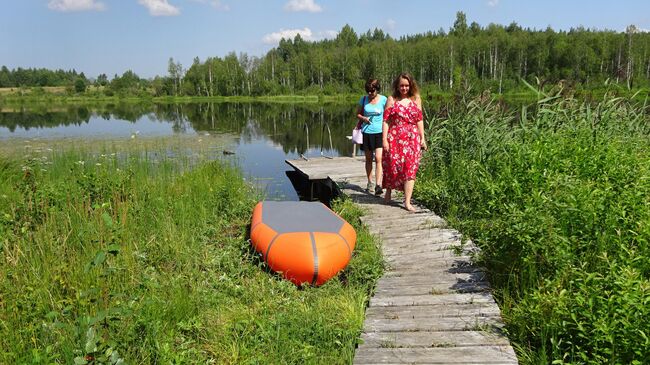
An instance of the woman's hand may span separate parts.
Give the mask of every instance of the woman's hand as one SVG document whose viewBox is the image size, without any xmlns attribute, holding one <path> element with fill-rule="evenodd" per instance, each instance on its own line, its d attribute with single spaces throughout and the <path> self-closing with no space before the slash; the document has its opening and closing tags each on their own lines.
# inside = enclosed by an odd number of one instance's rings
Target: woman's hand
<svg viewBox="0 0 650 365">
<path fill-rule="evenodd" d="M 383 139 L 382 141 L 382 145 L 383 151 L 388 152 L 389 152 L 390 148 L 389 144 L 387 140 L 388 139 Z"/>
</svg>

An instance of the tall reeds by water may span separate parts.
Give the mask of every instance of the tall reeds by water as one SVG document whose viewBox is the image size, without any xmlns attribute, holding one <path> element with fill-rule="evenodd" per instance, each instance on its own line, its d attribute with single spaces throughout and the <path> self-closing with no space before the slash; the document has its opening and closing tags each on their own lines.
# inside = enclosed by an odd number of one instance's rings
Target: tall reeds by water
<svg viewBox="0 0 650 365">
<path fill-rule="evenodd" d="M 511 112 L 492 99 L 467 99 L 449 108 L 446 115 L 438 115 L 427 121 L 431 150 L 427 155 L 416 188 L 416 197 L 444 216 L 482 248 L 481 260 L 489 269 L 510 337 L 517 349 L 522 363 L 644 363 L 650 356 L 650 294 L 650 117 L 647 103 L 606 96 L 599 102 L 585 102 L 559 95 L 541 96 L 538 103 Z"/>
<path fill-rule="evenodd" d="M 234 363 L 245 362 L 284 363 L 346 363 L 352 358 L 370 289 L 382 268 L 378 248 L 361 228 L 356 254 L 345 273 L 322 287 L 299 289 L 269 272 L 245 240 L 252 208 L 260 196 L 245 181 L 237 169 L 209 157 L 210 151 L 197 151 L 197 142 L 181 143 L 162 141 L 151 143 L 105 143 L 76 147 L 50 147 L 46 141 L 4 152 L 0 158 L 0 363 Z M 348 202 L 339 202 L 336 209 L 355 225 L 361 213 Z"/>
</svg>

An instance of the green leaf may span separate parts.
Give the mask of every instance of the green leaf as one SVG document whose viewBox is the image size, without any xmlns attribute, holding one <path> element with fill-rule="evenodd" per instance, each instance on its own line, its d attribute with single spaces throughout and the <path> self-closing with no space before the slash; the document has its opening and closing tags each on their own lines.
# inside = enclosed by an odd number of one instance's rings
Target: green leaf
<svg viewBox="0 0 650 365">
<path fill-rule="evenodd" d="M 103 220 L 107 227 L 112 228 L 113 226 L 113 221 L 111 217 L 107 212 L 103 212 L 101 216 Z"/>
<path fill-rule="evenodd" d="M 98 266 L 105 262 L 106 258 L 106 252 L 104 251 L 99 251 L 95 257 L 92 264 L 95 266 Z"/>
<path fill-rule="evenodd" d="M 77 365 L 82 365 L 87 364 L 87 361 L 82 357 L 79 356 L 74 358 L 74 364 Z"/>
<path fill-rule="evenodd" d="M 99 311 L 96 316 L 91 319 L 89 323 L 91 325 L 93 325 L 105 319 L 108 313 L 107 311 Z"/>
<path fill-rule="evenodd" d="M 113 245 L 109 245 L 106 250 L 107 252 L 113 255 L 117 255 L 120 251 L 120 246 L 116 244 L 111 244 Z"/>
<path fill-rule="evenodd" d="M 86 353 L 90 353 L 96 351 L 96 347 L 95 332 L 93 327 L 90 327 L 87 332 L 86 337 L 85 351 Z"/>
</svg>

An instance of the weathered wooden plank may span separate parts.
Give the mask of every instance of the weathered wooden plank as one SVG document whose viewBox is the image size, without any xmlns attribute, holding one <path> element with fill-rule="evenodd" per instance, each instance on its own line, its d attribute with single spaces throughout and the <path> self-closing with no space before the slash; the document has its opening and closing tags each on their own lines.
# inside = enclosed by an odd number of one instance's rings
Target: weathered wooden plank
<svg viewBox="0 0 650 365">
<path fill-rule="evenodd" d="M 385 257 L 388 257 L 397 255 L 426 254 L 431 252 L 450 251 L 454 254 L 459 252 L 463 255 L 471 256 L 480 252 L 478 248 L 471 246 L 463 245 L 459 242 L 445 243 L 418 243 L 414 242 L 410 243 L 406 242 L 399 246 L 392 245 L 382 247 Z"/>
<path fill-rule="evenodd" d="M 413 239 L 424 239 L 434 237 L 441 237 L 441 232 L 440 234 L 441 229 L 437 229 L 404 231 L 389 231 L 376 229 L 372 229 L 371 232 L 381 234 L 384 241 L 390 241 L 396 239 L 412 238 Z"/>
<path fill-rule="evenodd" d="M 445 221 L 437 221 L 434 219 L 429 217 L 419 218 L 414 218 L 411 220 L 393 220 L 395 221 L 388 220 L 384 222 L 368 222 L 367 225 L 371 232 L 375 233 L 390 232 L 407 232 L 419 230 L 420 231 L 427 231 L 430 229 L 447 227 Z"/>
<path fill-rule="evenodd" d="M 442 270 L 435 275 L 431 274 L 428 275 L 419 273 L 412 275 L 390 276 L 384 276 L 378 280 L 376 288 L 400 286 L 433 284 L 444 283 L 459 283 L 482 282 L 486 281 L 487 277 L 485 273 L 480 271 L 471 273 L 449 273 Z"/>
<path fill-rule="evenodd" d="M 410 318 L 401 318 L 393 319 L 366 317 L 364 324 L 364 331 L 368 332 L 377 331 L 385 332 L 400 331 L 404 332 L 421 331 L 458 331 L 481 330 L 487 328 L 502 328 L 504 325 L 500 317 L 488 317 L 468 315 L 467 317 L 434 317 Z"/>
<path fill-rule="evenodd" d="M 517 364 L 517 358 L 510 346 L 469 346 L 467 347 L 442 347 L 420 348 L 359 348 L 356 353 L 354 364 Z"/>
<path fill-rule="evenodd" d="M 384 295 L 380 296 L 373 296 L 370 301 L 369 306 L 400 306 L 423 305 L 457 304 L 490 303 L 495 304 L 493 297 L 490 293 L 454 293 L 450 294 L 430 295 L 395 296 Z"/>
<path fill-rule="evenodd" d="M 463 242 L 458 238 L 453 238 L 443 234 L 438 234 L 434 232 L 428 232 L 428 234 L 405 236 L 386 237 L 385 235 L 377 234 L 375 235 L 379 237 L 383 247 L 392 248 L 399 248 L 413 246 L 431 246 L 443 244 L 454 244 L 459 245 Z M 464 244 L 474 246 L 473 243 L 466 243 Z M 372 235 L 376 233 L 371 231 Z"/>
<path fill-rule="evenodd" d="M 462 253 L 464 252 L 459 253 L 454 250 L 446 249 L 448 250 L 442 250 L 435 250 L 416 252 L 408 252 L 395 253 L 395 252 L 385 255 L 386 261 L 390 263 L 403 262 L 410 262 L 414 264 L 421 261 L 426 261 L 449 258 L 459 258 L 463 257 L 468 259 L 472 256 Z"/>
<path fill-rule="evenodd" d="M 428 220 L 434 223 L 444 222 L 446 221 L 433 213 L 429 212 L 416 213 L 410 214 L 406 214 L 401 210 L 388 210 L 382 214 L 377 214 L 371 219 L 367 219 L 364 223 L 371 225 L 375 224 L 375 223 L 383 225 L 400 222 L 408 222 Z"/>
<path fill-rule="evenodd" d="M 388 267 L 393 271 L 403 269 L 407 271 L 432 267 L 447 267 L 451 268 L 472 266 L 471 258 L 466 256 L 460 256 L 458 257 L 432 258 L 431 259 L 414 257 L 410 260 L 402 258 L 401 260 L 394 260 L 388 263 Z"/>
<path fill-rule="evenodd" d="M 480 282 L 472 282 L 450 281 L 443 283 L 431 283 L 409 284 L 386 286 L 388 285 L 378 285 L 375 289 L 375 295 L 382 295 L 391 294 L 397 296 L 424 295 L 429 294 L 433 295 L 437 294 L 458 293 L 471 293 L 484 292 L 489 290 L 489 285 L 486 281 Z"/>
<path fill-rule="evenodd" d="M 494 345 L 509 345 L 508 339 L 501 334 L 485 331 L 423 331 L 421 332 L 364 332 L 361 336 L 363 343 L 359 345 L 359 348 L 412 348 L 416 347 L 435 348 L 441 348 Z"/>
<path fill-rule="evenodd" d="M 434 275 L 441 272 L 452 273 L 469 273 L 477 271 L 484 271 L 484 268 L 478 266 L 473 263 L 465 261 L 455 261 L 444 259 L 439 262 L 429 262 L 429 265 L 420 265 L 416 266 L 408 265 L 388 265 L 385 275 L 389 276 L 416 275 L 420 273 L 423 275 Z M 445 263 L 452 265 L 447 267 L 441 265 Z"/>
<path fill-rule="evenodd" d="M 431 228 L 426 230 L 420 231 L 409 231 L 405 232 L 401 231 L 384 232 L 382 236 L 393 239 L 398 239 L 404 237 L 410 237 L 419 236 L 423 238 L 446 238 L 451 239 L 458 240 L 462 238 L 461 234 L 455 230 L 450 229 L 446 228 Z M 374 230 L 376 227 L 369 227 L 370 230 Z"/>
<path fill-rule="evenodd" d="M 366 312 L 367 318 L 384 319 L 388 321 L 407 318 L 411 319 L 449 317 L 457 317 L 466 318 L 470 316 L 481 317 L 500 317 L 500 312 L 498 308 L 490 303 L 475 303 L 471 304 L 446 304 L 413 306 L 381 306 L 369 307 Z"/>
</svg>

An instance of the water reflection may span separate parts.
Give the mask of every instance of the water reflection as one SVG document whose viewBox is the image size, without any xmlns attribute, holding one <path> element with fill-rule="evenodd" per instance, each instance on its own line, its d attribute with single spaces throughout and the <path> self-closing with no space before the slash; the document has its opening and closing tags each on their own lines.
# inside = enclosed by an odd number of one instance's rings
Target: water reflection
<svg viewBox="0 0 650 365">
<path fill-rule="evenodd" d="M 42 138 L 47 139 L 70 138 L 141 138 L 179 134 L 220 135 L 231 135 L 235 145 L 234 152 L 223 156 L 238 165 L 246 175 L 258 181 L 266 190 L 268 198 L 295 200 L 299 199 L 284 172 L 289 169 L 283 160 L 297 158 L 301 155 L 312 157 L 319 156 L 321 152 L 329 156 L 351 155 L 352 144 L 347 138 L 355 122 L 353 118 L 354 105 L 340 104 L 321 105 L 317 104 L 241 103 L 137 104 L 121 103 L 86 106 L 67 106 L 39 109 L 3 110 L 0 114 L 0 140 L 9 143 L 17 138 Z M 327 126 L 331 132 L 331 146 Z"/>
</svg>

